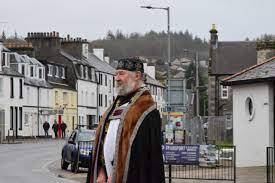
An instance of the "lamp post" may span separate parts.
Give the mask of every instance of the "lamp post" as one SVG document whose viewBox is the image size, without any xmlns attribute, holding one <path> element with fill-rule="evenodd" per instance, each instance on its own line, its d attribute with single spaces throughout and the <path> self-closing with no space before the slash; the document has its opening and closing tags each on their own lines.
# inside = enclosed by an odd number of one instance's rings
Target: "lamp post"
<svg viewBox="0 0 275 183">
<path fill-rule="evenodd" d="M 199 52 L 197 51 L 193 51 L 185 49 L 184 52 L 190 52 L 195 53 L 195 82 L 196 98 L 196 116 L 200 116 L 200 109 L 199 106 L 200 108 L 199 104 L 200 106 L 199 97 L 199 87 L 200 89 L 199 82 L 199 57 L 198 59 L 199 55 Z"/>
<path fill-rule="evenodd" d="M 170 124 L 170 117 L 171 105 L 170 82 L 170 68 L 171 64 L 170 59 L 170 8 L 168 7 L 159 7 L 145 6 L 141 6 L 141 8 L 149 9 L 166 10 L 167 12 L 167 29 L 168 41 L 167 39 L 168 43 L 168 51 L 167 49 L 168 56 L 167 54 L 168 58 L 168 66 L 167 75 L 168 79 L 166 80 L 168 80 L 167 84 L 168 82 L 168 92 L 167 101 L 168 121 Z"/>
</svg>

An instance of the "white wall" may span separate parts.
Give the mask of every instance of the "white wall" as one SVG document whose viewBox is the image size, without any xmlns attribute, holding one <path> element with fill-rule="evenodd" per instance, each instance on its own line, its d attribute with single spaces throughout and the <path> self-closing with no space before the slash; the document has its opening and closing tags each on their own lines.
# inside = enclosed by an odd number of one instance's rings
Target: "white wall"
<svg viewBox="0 0 275 183">
<path fill-rule="evenodd" d="M 104 61 L 104 49 L 102 48 L 94 48 L 93 50 L 93 54 L 97 56 L 100 60 Z"/>
<path fill-rule="evenodd" d="M 102 73 L 103 77 L 102 75 L 103 81 L 103 85 L 99 85 L 99 93 L 103 95 L 103 106 L 101 107 L 99 107 L 99 115 L 101 115 L 101 117 L 113 101 L 114 92 L 113 79 L 113 75 L 108 74 L 104 73 Z M 107 107 L 105 107 L 105 95 L 107 95 Z M 107 86 L 105 86 L 105 75 L 107 75 Z"/>
<path fill-rule="evenodd" d="M 234 145 L 236 145 L 236 163 L 237 167 L 261 166 L 265 166 L 266 162 L 266 146 L 274 146 L 273 139 L 274 132 L 273 123 L 274 123 L 273 118 L 274 114 L 273 107 L 273 85 L 266 83 L 259 83 L 257 84 L 249 84 L 237 86 L 233 86 L 233 137 Z M 254 117 L 249 121 L 249 115 L 245 109 L 246 105 L 245 103 L 247 97 L 251 97 L 253 100 L 253 105 L 255 109 Z"/>
<path fill-rule="evenodd" d="M 97 93 L 97 85 L 96 83 L 80 80 L 78 80 L 78 122 L 81 124 L 88 125 L 87 119 L 87 115 L 95 115 L 97 120 L 97 108 L 96 110 L 97 104 L 97 98 L 98 94 Z M 81 118 L 80 120 L 79 122 L 79 118 Z"/>
</svg>

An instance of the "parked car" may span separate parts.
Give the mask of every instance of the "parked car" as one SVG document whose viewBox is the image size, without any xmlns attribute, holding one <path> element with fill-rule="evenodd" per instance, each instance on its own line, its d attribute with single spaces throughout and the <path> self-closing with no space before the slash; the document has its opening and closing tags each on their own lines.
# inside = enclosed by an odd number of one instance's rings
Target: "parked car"
<svg viewBox="0 0 275 183">
<path fill-rule="evenodd" d="M 63 145 L 61 156 L 61 168 L 66 171 L 70 163 L 71 165 L 71 171 L 73 172 L 77 172 L 79 167 L 89 168 L 88 167 L 90 161 L 92 149 L 93 149 L 92 144 L 94 140 L 95 136 L 95 130 L 83 129 L 75 129 L 71 134 L 68 140 L 64 146 Z"/>
</svg>

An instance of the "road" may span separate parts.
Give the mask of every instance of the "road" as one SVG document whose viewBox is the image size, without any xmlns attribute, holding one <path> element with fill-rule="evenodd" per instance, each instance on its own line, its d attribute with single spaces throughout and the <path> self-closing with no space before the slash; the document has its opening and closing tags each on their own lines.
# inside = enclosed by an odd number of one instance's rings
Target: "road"
<svg viewBox="0 0 275 183">
<path fill-rule="evenodd" d="M 34 141 L 30 143 L 14 144 L 0 144 L 0 183 L 63 183 L 76 183 L 76 181 L 65 179 L 59 177 L 48 169 L 49 165 L 56 161 L 60 159 L 60 154 L 63 144 L 66 142 L 62 140 L 54 140 L 51 139 L 47 140 Z"/>
</svg>

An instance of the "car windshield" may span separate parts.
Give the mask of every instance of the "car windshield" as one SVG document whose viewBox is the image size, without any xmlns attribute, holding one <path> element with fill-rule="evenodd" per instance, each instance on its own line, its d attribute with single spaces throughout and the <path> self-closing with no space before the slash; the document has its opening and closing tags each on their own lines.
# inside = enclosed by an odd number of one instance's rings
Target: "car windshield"
<svg viewBox="0 0 275 183">
<path fill-rule="evenodd" d="M 93 141 L 95 138 L 95 133 L 92 131 L 87 131 L 83 132 L 80 132 L 78 136 L 78 141 Z"/>
</svg>

